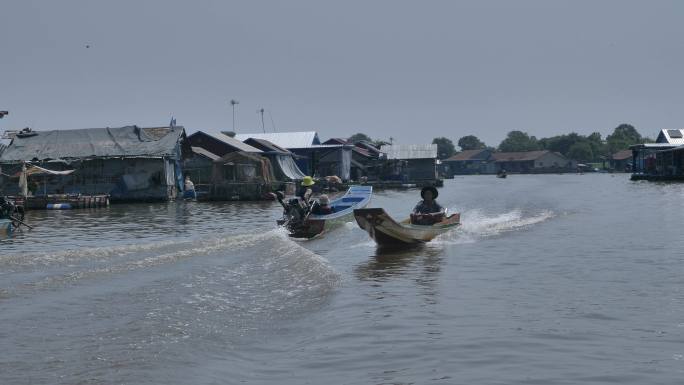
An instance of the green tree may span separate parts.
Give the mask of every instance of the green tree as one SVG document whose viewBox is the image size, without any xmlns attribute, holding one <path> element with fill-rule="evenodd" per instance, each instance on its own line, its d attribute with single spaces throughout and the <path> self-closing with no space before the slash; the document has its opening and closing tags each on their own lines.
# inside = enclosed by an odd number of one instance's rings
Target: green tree
<svg viewBox="0 0 684 385">
<path fill-rule="evenodd" d="M 626 149 L 631 145 L 641 143 L 643 139 L 637 130 L 631 124 L 621 124 L 615 128 L 612 134 L 606 137 L 606 141 L 610 154 Z"/>
<path fill-rule="evenodd" d="M 433 138 L 432 144 L 436 144 L 438 148 L 437 153 L 439 159 L 445 159 L 450 157 L 454 155 L 456 151 L 453 143 L 450 139 L 443 137 Z"/>
<path fill-rule="evenodd" d="M 578 142 L 572 145 L 567 154 L 568 158 L 583 162 L 587 162 L 593 160 L 594 156 L 591 145 L 586 141 L 584 142 Z"/>
<path fill-rule="evenodd" d="M 599 132 L 595 132 L 587 136 L 587 141 L 591 147 L 593 156 L 594 157 L 593 161 L 601 160 L 605 159 L 605 154 L 606 156 L 608 150 L 606 145 Z"/>
<path fill-rule="evenodd" d="M 513 152 L 532 151 L 537 150 L 541 148 L 535 136 L 530 136 L 526 133 L 521 131 L 512 131 L 508 133 L 507 138 L 503 140 L 499 146 L 498 150 L 502 152 Z"/>
<path fill-rule="evenodd" d="M 574 133 L 570 135 L 561 135 L 548 138 L 543 138 L 539 139 L 538 143 L 541 149 L 550 150 L 548 151 L 558 152 L 566 156 L 570 147 L 578 141 L 578 135 Z"/>
<path fill-rule="evenodd" d="M 367 135 L 363 133 L 356 133 L 348 138 L 347 141 L 350 143 L 355 143 L 361 141 L 366 141 L 371 143 L 373 142 L 371 138 Z"/>
<path fill-rule="evenodd" d="M 461 137 L 458 141 L 458 145 L 463 151 L 468 150 L 484 149 L 486 146 L 480 139 L 473 135 L 466 135 L 468 136 Z"/>
</svg>

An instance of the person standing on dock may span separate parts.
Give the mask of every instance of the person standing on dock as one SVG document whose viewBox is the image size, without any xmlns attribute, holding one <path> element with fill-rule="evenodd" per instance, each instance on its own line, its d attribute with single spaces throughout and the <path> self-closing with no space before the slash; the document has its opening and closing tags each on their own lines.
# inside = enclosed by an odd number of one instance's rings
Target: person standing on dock
<svg viewBox="0 0 684 385">
<path fill-rule="evenodd" d="M 194 184 L 191 180 L 189 176 L 186 176 L 184 182 L 184 189 L 183 198 L 186 199 L 196 199 L 196 193 Z"/>
</svg>

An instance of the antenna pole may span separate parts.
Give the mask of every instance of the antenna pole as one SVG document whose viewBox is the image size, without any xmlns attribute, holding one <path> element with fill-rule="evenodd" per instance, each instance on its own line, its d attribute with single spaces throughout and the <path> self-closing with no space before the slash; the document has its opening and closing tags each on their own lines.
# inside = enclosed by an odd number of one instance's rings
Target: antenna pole
<svg viewBox="0 0 684 385">
<path fill-rule="evenodd" d="M 233 127 L 233 132 L 236 132 L 235 121 L 235 105 L 239 104 L 239 101 L 236 100 L 231 98 L 230 103 L 232 106 Z"/>
</svg>

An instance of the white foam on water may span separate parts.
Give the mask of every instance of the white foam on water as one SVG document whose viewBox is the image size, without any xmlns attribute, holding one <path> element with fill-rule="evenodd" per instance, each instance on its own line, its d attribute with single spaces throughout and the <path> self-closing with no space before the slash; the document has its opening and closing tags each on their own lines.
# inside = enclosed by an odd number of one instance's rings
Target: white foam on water
<svg viewBox="0 0 684 385">
<path fill-rule="evenodd" d="M 521 209 L 517 209 L 499 214 L 486 214 L 478 209 L 465 211 L 461 215 L 461 226 L 437 237 L 432 243 L 441 243 L 459 244 L 476 242 L 479 239 L 496 236 L 508 232 L 522 230 L 543 222 L 556 216 L 552 211 L 547 210 L 531 215 L 524 215 Z"/>
<path fill-rule="evenodd" d="M 35 266 L 66 265 L 79 262 L 81 260 L 105 260 L 143 254 L 153 254 L 147 259 L 150 263 L 158 259 L 173 259 L 179 257 L 208 253 L 213 251 L 231 248 L 244 248 L 259 242 L 262 238 L 272 236 L 282 230 L 275 229 L 264 233 L 252 234 L 226 234 L 215 237 L 208 237 L 192 240 L 179 240 L 147 241 L 137 244 L 97 247 L 87 247 L 51 252 L 28 254 L 20 254 L 0 255 L 0 266 Z M 145 260 L 140 260 L 135 263 L 146 265 Z"/>
<path fill-rule="evenodd" d="M 287 288 L 287 296 L 295 295 L 300 291 L 307 290 L 316 285 L 334 285 L 338 278 L 326 260 L 289 239 L 284 230 L 278 229 L 256 234 L 227 235 L 180 242 L 155 242 L 139 245 L 73 250 L 60 253 L 48 253 L 31 256 L 5 258 L 0 264 L 22 264 L 30 269 L 37 266 L 48 274 L 33 282 L 21 282 L 24 286 L 36 289 L 59 286 L 106 275 L 119 274 L 158 266 L 169 265 L 186 259 L 209 257 L 228 258 L 232 264 L 230 269 L 235 269 L 232 276 L 242 276 L 254 274 L 265 278 L 273 274 L 292 274 L 292 279 L 299 283 L 293 287 Z M 45 265 L 53 265 L 59 268 L 55 271 L 44 270 Z M 93 267 L 92 261 L 93 257 L 102 261 Z M 202 283 L 202 275 L 195 277 L 195 282 Z M 286 276 L 280 279 L 288 285 L 290 279 Z"/>
</svg>

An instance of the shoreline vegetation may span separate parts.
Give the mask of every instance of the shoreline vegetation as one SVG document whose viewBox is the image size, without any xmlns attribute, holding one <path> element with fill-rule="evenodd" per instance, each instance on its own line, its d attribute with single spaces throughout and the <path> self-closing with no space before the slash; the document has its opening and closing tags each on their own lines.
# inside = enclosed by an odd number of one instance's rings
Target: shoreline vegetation
<svg viewBox="0 0 684 385">
<path fill-rule="evenodd" d="M 455 143 L 448 137 L 438 137 L 433 139 L 432 143 L 438 145 L 438 158 L 443 161 L 461 152 L 471 150 L 488 149 L 494 152 L 522 152 L 546 150 L 559 153 L 565 157 L 586 164 L 601 164 L 606 169 L 606 162 L 611 160 L 613 155 L 621 151 L 629 149 L 630 145 L 645 143 L 653 143 L 654 139 L 642 136 L 634 126 L 630 124 L 623 123 L 614 128 L 612 132 L 604 138 L 598 131 L 588 135 L 583 135 L 573 132 L 539 139 L 523 131 L 516 130 L 510 131 L 498 146 L 492 147 L 486 144 L 475 135 L 468 135 L 461 137 Z M 365 140 L 378 146 L 394 142 L 394 138 L 389 138 L 389 141 L 374 139 L 363 133 L 357 133 L 347 139 L 351 143 L 361 140 Z M 456 144 L 461 150 L 456 150 Z"/>
</svg>

